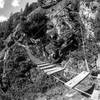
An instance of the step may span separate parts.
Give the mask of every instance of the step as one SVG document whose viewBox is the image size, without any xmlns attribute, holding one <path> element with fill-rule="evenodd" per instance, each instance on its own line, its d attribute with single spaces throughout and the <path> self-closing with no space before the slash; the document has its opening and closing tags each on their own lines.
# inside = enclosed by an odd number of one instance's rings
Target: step
<svg viewBox="0 0 100 100">
<path fill-rule="evenodd" d="M 46 73 L 49 75 L 56 73 L 63 70 L 63 68 L 58 68 L 54 70 L 52 70 Z"/>
<path fill-rule="evenodd" d="M 55 64 L 51 65 L 42 67 L 39 68 L 41 69 L 49 69 L 56 66 Z"/>
<path fill-rule="evenodd" d="M 55 67 L 48 69 L 44 69 L 44 72 L 48 72 L 59 69 L 59 67 Z"/>
<path fill-rule="evenodd" d="M 73 88 L 76 86 L 89 75 L 89 72 L 85 71 L 82 72 L 75 77 L 69 81 L 65 83 L 66 86 L 72 89 Z"/>
<path fill-rule="evenodd" d="M 50 65 L 50 63 L 46 63 L 42 64 L 38 64 L 38 68 L 39 67 Z"/>
</svg>

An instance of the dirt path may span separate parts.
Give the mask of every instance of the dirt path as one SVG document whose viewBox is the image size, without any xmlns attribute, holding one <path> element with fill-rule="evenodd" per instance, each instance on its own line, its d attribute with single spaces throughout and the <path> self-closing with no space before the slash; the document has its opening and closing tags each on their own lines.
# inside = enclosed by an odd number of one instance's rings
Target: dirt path
<svg viewBox="0 0 100 100">
<path fill-rule="evenodd" d="M 28 46 L 24 48 L 27 50 L 27 54 L 28 54 L 30 58 L 33 63 L 40 64 L 45 63 L 43 62 L 37 58 L 32 55 L 30 50 Z"/>
</svg>

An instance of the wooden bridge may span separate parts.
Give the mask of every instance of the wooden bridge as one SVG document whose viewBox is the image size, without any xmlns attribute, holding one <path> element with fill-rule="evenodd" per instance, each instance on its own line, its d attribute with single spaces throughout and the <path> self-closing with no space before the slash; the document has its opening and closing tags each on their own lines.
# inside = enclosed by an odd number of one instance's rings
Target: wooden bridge
<svg viewBox="0 0 100 100">
<path fill-rule="evenodd" d="M 65 82 L 62 80 L 54 76 L 53 74 L 57 73 L 61 71 L 64 71 L 66 67 L 68 62 L 65 64 L 65 67 L 61 67 L 60 65 L 54 64 L 49 64 L 51 63 L 41 61 L 37 58 L 32 55 L 30 49 L 27 47 L 25 47 L 29 56 L 32 61 L 32 62 L 37 64 L 37 68 L 38 68 L 44 71 L 44 73 L 48 74 L 46 75 L 51 75 L 56 79 L 63 83 L 64 83 L 65 86 L 70 89 L 73 89 L 79 92 L 80 93 L 82 93 L 89 96 L 91 99 L 92 100 L 100 100 L 98 98 L 100 94 L 100 91 L 99 90 L 95 90 L 94 88 L 94 90 L 92 94 L 92 95 L 77 88 L 76 87 L 79 83 L 80 85 L 80 81 L 81 83 L 85 78 L 89 76 L 90 72 L 88 71 L 83 71 L 75 76 L 75 77 L 67 82 Z M 99 74 L 98 76 L 100 76 Z M 97 78 L 98 80 L 98 77 Z"/>
</svg>

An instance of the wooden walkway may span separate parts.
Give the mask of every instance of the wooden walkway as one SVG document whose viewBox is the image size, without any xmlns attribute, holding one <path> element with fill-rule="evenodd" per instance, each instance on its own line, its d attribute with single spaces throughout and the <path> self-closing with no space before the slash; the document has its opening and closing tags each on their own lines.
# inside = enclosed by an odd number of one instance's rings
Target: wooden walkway
<svg viewBox="0 0 100 100">
<path fill-rule="evenodd" d="M 59 65 L 47 63 L 40 60 L 32 55 L 30 49 L 28 47 L 28 46 L 24 48 L 27 50 L 27 54 L 28 54 L 30 58 L 33 63 L 37 64 L 38 68 L 44 71 L 44 73 L 47 73 L 49 75 L 56 73 L 65 69 L 63 68 Z"/>
<path fill-rule="evenodd" d="M 68 89 L 73 89 L 81 93 L 83 93 L 91 97 L 91 100 L 93 100 L 95 97 L 95 100 L 98 100 L 98 97 L 99 91 L 94 90 L 92 95 L 89 94 L 75 87 L 79 84 L 80 84 L 80 82 L 84 80 L 90 73 L 86 71 L 84 71 L 82 72 L 74 77 L 74 78 L 67 82 L 64 82 L 58 78 L 57 79 L 54 75 L 55 78 L 60 81 L 64 83 L 66 87 L 70 88 Z M 52 64 L 44 62 L 43 62 L 37 58 L 32 55 L 30 49 L 27 47 L 25 47 L 29 56 L 33 63 L 36 63 L 39 69 L 43 70 L 45 74 L 46 73 L 48 75 L 52 75 L 53 76 L 52 74 L 59 72 L 64 70 L 66 68 L 61 67 L 60 65 Z"/>
<path fill-rule="evenodd" d="M 44 73 L 49 74 L 47 75 L 51 75 L 60 71 L 63 71 L 65 69 L 60 66 L 61 65 L 52 64 L 46 63 L 48 64 L 44 64 L 38 65 L 38 68 L 44 71 Z"/>
</svg>

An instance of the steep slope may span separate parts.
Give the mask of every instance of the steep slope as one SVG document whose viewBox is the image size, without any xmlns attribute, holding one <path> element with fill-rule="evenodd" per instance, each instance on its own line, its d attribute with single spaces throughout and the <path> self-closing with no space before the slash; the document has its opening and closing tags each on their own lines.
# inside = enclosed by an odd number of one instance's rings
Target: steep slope
<svg viewBox="0 0 100 100">
<path fill-rule="evenodd" d="M 39 97 L 44 100 L 46 99 L 53 100 L 80 100 L 83 98 L 82 95 L 72 90 L 72 97 L 67 97 L 66 94 L 69 90 L 65 88 L 65 86 L 60 82 L 56 80 L 51 76 L 48 76 L 42 71 L 38 69 L 36 63 L 45 62 L 53 63 L 58 64 L 63 67 L 70 58 L 72 60 L 68 64 L 64 72 L 58 73 L 54 75 L 58 77 L 66 80 L 70 80 L 72 78 L 77 74 L 74 73 L 79 73 L 86 69 L 86 61 L 91 72 L 96 69 L 96 62 L 99 50 L 99 39 L 97 40 L 99 33 L 99 28 L 100 24 L 98 23 L 100 18 L 99 19 L 100 5 L 96 1 L 92 2 L 93 1 L 88 2 L 81 0 L 57 0 L 60 1 L 53 4 L 42 6 L 36 7 L 31 13 L 27 15 L 28 11 L 26 6 L 26 14 L 22 11 L 17 14 L 12 15 L 9 23 L 9 33 L 5 36 L 0 38 L 3 42 L 5 46 L 4 48 L 0 50 L 0 91 L 1 99 L 6 98 L 13 100 L 32 100 Z M 93 82 L 89 77 L 79 85 L 79 88 L 85 91 L 89 89 L 92 86 Z M 90 98 L 85 98 L 88 99 Z"/>
</svg>

